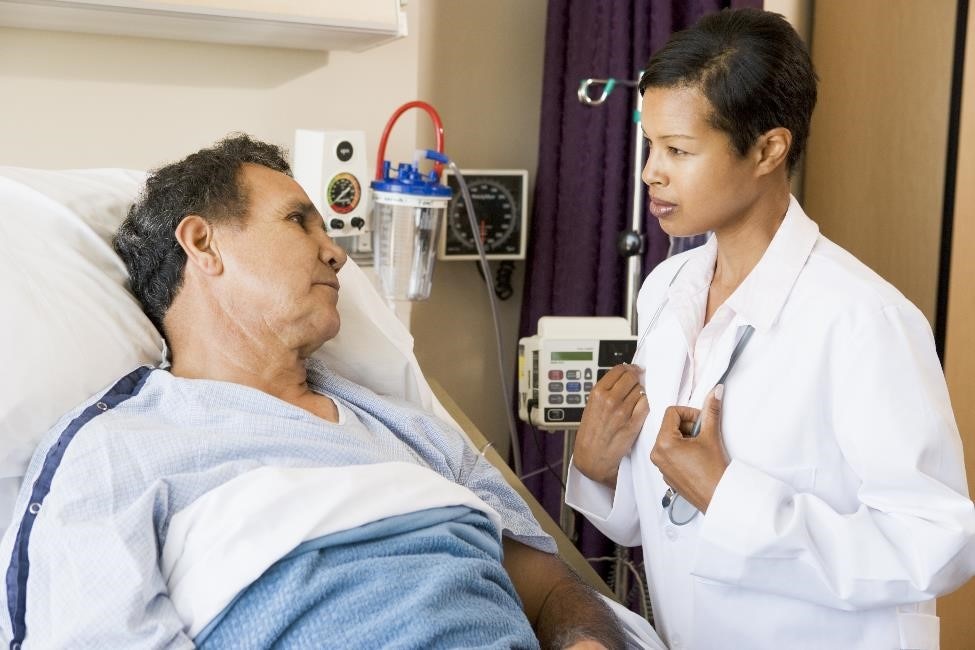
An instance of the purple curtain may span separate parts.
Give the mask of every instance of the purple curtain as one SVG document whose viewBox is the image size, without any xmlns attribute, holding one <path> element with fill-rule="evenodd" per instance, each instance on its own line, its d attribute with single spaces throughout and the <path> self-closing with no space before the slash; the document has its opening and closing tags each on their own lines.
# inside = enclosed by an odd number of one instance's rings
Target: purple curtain
<svg viewBox="0 0 975 650">
<path fill-rule="evenodd" d="M 626 261 L 616 252 L 619 232 L 629 230 L 633 140 L 637 126 L 632 121 L 635 89 L 617 86 L 602 106 L 584 106 L 575 95 L 582 78 L 634 79 L 653 51 L 659 49 L 674 32 L 691 25 L 704 14 L 731 6 L 761 6 L 761 0 L 548 0 L 538 169 L 534 196 L 520 336 L 534 335 L 538 318 L 544 315 L 577 316 L 622 316 Z M 536 432 L 521 424 L 523 473 L 545 468 L 545 459 L 560 473 L 564 436 Z M 555 476 L 546 470 L 524 481 L 550 514 L 558 520 L 562 490 Z M 642 226 L 647 238 L 644 276 L 667 255 L 668 239 L 648 213 Z M 588 558 L 612 553 L 612 545 L 579 515 L 577 545 Z"/>
</svg>

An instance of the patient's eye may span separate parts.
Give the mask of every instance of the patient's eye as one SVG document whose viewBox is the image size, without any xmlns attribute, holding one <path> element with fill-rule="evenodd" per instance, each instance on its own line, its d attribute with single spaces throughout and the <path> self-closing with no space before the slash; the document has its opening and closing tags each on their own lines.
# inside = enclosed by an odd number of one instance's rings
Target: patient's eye
<svg viewBox="0 0 975 650">
<path fill-rule="evenodd" d="M 292 221 L 299 225 L 304 226 L 304 215 L 298 212 L 294 212 L 287 216 L 287 220 Z"/>
</svg>

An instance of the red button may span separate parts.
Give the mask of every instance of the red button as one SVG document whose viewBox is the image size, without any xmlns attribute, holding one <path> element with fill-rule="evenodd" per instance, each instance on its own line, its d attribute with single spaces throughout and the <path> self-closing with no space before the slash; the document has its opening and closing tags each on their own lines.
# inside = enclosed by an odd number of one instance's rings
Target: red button
<svg viewBox="0 0 975 650">
<path fill-rule="evenodd" d="M 559 370 L 550 370 L 548 373 L 549 380 L 559 380 L 563 379 L 563 371 Z"/>
</svg>

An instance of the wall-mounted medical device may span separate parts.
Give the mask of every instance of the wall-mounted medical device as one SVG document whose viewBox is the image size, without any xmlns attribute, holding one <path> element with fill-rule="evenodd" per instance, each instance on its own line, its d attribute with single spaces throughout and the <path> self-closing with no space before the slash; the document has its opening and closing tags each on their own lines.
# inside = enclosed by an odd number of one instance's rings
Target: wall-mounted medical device
<svg viewBox="0 0 975 650">
<path fill-rule="evenodd" d="M 293 157 L 293 171 L 295 179 L 303 188 L 323 217 L 330 237 L 350 237 L 371 232 L 365 136 L 363 131 L 326 131 L 298 129 L 295 134 Z M 362 241 L 368 241 L 370 237 L 362 237 Z"/>
<path fill-rule="evenodd" d="M 387 122 L 380 140 L 374 179 L 370 184 L 373 199 L 374 243 L 375 266 L 384 295 L 390 300 L 426 300 L 430 295 L 439 230 L 453 191 L 441 183 L 444 164 L 452 164 L 444 152 L 444 129 L 439 114 L 429 103 L 414 100 L 400 106 Z M 393 127 L 401 115 L 412 108 L 425 110 L 433 122 L 437 149 L 416 151 L 412 162 L 402 162 L 396 165 L 385 159 L 387 141 Z M 428 161 L 433 161 L 432 169 L 424 173 L 419 166 Z"/>
<path fill-rule="evenodd" d="M 542 430 L 561 430 L 577 428 L 591 391 L 596 382 L 614 366 L 631 360 L 637 348 L 637 337 L 632 334 L 626 319 L 619 317 L 541 317 L 538 322 L 536 335 L 520 339 L 518 349 L 519 417 Z"/>
<path fill-rule="evenodd" d="M 526 254 L 528 174 L 527 170 L 461 170 L 470 192 L 478 229 L 476 234 L 480 238 L 488 260 L 515 260 L 524 259 Z M 446 222 L 441 232 L 438 255 L 441 260 L 478 260 L 474 236 L 465 204 L 456 176 L 448 170 L 444 173 L 448 186 L 454 191 L 447 213 Z"/>
</svg>

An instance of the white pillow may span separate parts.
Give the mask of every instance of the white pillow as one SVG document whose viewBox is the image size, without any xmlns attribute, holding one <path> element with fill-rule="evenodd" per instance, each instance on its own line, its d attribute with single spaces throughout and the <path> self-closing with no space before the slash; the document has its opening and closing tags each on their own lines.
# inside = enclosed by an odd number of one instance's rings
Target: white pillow
<svg viewBox="0 0 975 650">
<path fill-rule="evenodd" d="M 8 524 L 21 479 L 39 438 L 64 414 L 141 363 L 159 364 L 163 355 L 163 340 L 126 287 L 126 269 L 111 247 L 111 238 L 146 179 L 143 172 L 114 169 L 51 171 L 0 167 L 0 416 L 0 534 Z M 412 353 L 412 337 L 381 298 L 363 271 L 350 260 L 339 276 L 342 286 L 339 303 L 342 324 L 341 333 L 316 353 L 337 372 L 382 394 L 406 398 L 449 419 L 427 385 Z"/>
</svg>

